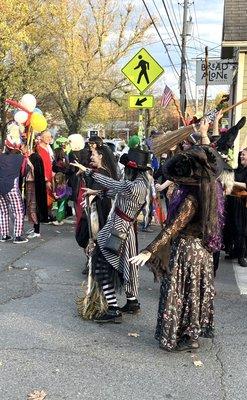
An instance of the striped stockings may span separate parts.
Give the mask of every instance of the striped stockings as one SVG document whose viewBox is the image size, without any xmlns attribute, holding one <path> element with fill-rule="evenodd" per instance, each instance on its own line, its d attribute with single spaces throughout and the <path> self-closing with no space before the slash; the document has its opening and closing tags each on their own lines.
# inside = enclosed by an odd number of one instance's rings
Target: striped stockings
<svg viewBox="0 0 247 400">
<path fill-rule="evenodd" d="M 14 220 L 14 236 L 17 237 L 22 235 L 24 220 L 24 210 L 23 203 L 19 189 L 16 185 L 15 185 L 10 192 L 4 195 L 0 195 L 0 232 L 3 238 L 9 235 L 9 208 L 13 214 Z"/>
</svg>

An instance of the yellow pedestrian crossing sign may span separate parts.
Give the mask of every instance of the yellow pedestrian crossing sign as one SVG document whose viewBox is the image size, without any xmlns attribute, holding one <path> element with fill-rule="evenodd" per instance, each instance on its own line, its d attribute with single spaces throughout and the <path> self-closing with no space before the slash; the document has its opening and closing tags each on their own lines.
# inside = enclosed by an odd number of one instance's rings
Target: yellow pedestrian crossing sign
<svg viewBox="0 0 247 400">
<path fill-rule="evenodd" d="M 123 73 L 136 88 L 142 93 L 146 90 L 163 74 L 164 70 L 154 58 L 150 55 L 148 51 L 142 48 L 121 70 Z"/>
<path fill-rule="evenodd" d="M 153 108 L 154 106 L 154 97 L 151 95 L 130 95 L 128 98 L 128 102 L 129 108 L 136 109 L 140 109 Z"/>
</svg>

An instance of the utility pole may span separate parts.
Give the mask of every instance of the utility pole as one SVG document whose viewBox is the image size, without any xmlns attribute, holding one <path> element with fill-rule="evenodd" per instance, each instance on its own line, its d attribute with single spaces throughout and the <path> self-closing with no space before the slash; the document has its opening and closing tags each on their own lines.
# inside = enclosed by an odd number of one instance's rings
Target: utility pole
<svg viewBox="0 0 247 400">
<path fill-rule="evenodd" d="M 180 83 L 180 107 L 183 117 L 185 117 L 186 101 L 186 51 L 187 29 L 187 19 L 189 3 L 188 0 L 184 0 L 183 7 L 183 24 L 182 33 L 181 38 L 182 36 L 181 51 L 181 62 Z"/>
</svg>

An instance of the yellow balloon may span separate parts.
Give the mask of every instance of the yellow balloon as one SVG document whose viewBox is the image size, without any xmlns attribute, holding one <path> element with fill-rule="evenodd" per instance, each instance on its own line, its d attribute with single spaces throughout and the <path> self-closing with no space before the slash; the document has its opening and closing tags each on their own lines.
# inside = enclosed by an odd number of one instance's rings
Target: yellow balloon
<svg viewBox="0 0 247 400">
<path fill-rule="evenodd" d="M 38 132 L 42 132 L 42 131 L 46 130 L 47 126 L 47 122 L 44 116 L 43 115 L 36 112 L 34 112 L 31 117 L 30 124 L 34 131 Z"/>
</svg>

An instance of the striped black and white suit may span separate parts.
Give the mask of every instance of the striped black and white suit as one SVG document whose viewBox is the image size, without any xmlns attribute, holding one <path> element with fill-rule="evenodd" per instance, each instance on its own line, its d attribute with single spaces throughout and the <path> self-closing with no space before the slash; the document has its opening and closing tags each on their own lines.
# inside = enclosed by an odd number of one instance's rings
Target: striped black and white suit
<svg viewBox="0 0 247 400">
<path fill-rule="evenodd" d="M 147 184 L 142 174 L 138 175 L 134 181 L 125 180 L 123 181 L 117 181 L 97 173 L 93 173 L 92 176 L 94 180 L 103 186 L 108 189 L 108 195 L 112 196 L 116 195 L 115 206 L 105 226 L 99 231 L 97 239 L 98 245 L 103 255 L 109 264 L 123 275 L 126 293 L 132 293 L 136 298 L 138 294 L 138 267 L 129 263 L 129 259 L 137 254 L 137 248 L 136 237 L 133 224 L 121 218 L 116 214 L 115 209 L 118 208 L 126 214 L 129 218 L 134 219 L 134 218 L 145 202 L 147 191 Z M 107 238 L 108 238 L 113 227 L 122 232 L 128 232 L 127 240 L 125 242 L 123 250 L 120 256 L 115 255 L 104 249 Z"/>
</svg>

